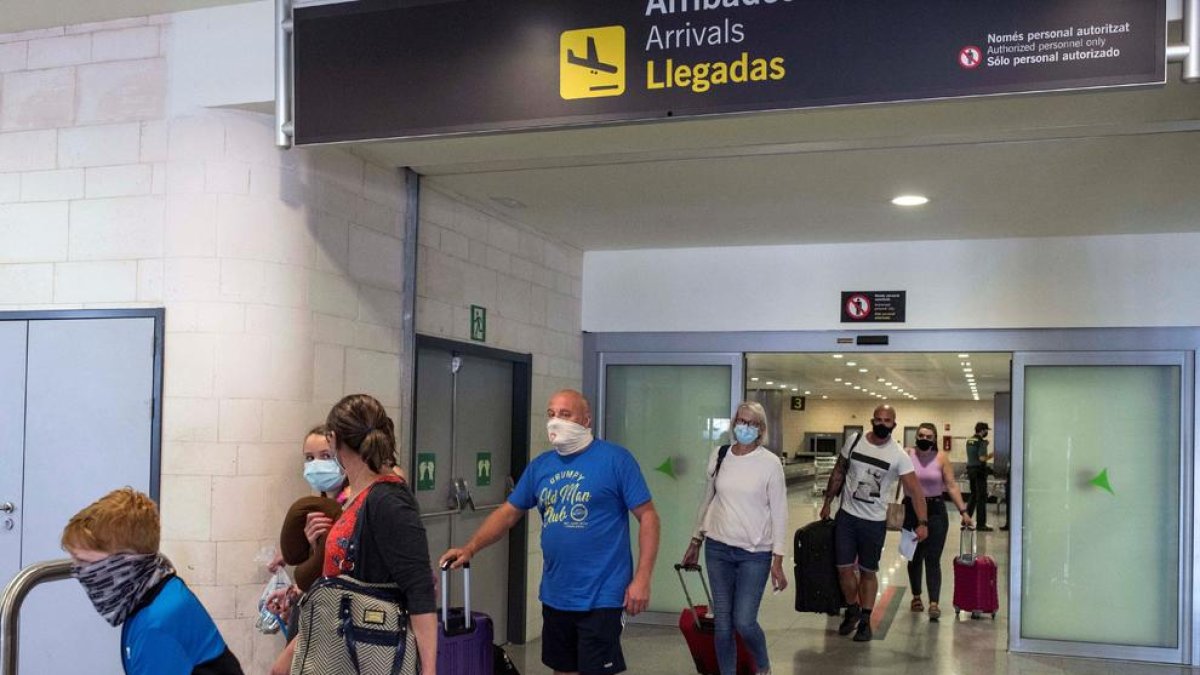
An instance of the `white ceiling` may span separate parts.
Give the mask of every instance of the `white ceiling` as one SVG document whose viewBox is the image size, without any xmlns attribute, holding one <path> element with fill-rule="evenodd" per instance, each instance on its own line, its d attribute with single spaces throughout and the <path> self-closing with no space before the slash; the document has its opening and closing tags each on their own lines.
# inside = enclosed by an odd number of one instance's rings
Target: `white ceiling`
<svg viewBox="0 0 1200 675">
<path fill-rule="evenodd" d="M 0 33 L 15 32 L 76 24 L 96 22 L 197 9 L 214 6 L 252 2 L 257 0 L 0 0 Z"/>
<path fill-rule="evenodd" d="M 877 400 L 899 405 L 913 397 L 917 400 L 975 400 L 966 371 L 970 367 L 980 401 L 991 401 L 995 393 L 1010 391 L 1010 355 L 1006 353 L 972 353 L 961 356 L 957 353 L 854 353 L 842 355 L 822 354 L 748 354 L 746 358 L 746 388 L 751 389 L 783 389 L 795 395 L 804 395 L 817 400 L 827 396 L 829 400 Z"/>
<path fill-rule="evenodd" d="M 902 240 L 959 239 L 1200 231 L 1200 86 L 1179 84 L 1175 67 L 1170 84 L 1162 88 L 979 99 L 788 112 L 543 132 L 372 143 L 363 150 L 383 162 L 416 168 L 430 183 L 494 213 L 536 229 L 583 250 Z M 891 206 L 890 199 L 901 192 L 920 192 L 932 199 L 928 206 L 906 210 Z"/>
</svg>

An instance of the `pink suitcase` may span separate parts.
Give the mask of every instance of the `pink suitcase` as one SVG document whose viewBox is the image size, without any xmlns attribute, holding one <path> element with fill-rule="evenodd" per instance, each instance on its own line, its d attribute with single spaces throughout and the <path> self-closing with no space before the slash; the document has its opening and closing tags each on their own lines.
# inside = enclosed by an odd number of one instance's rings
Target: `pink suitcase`
<svg viewBox="0 0 1200 675">
<path fill-rule="evenodd" d="M 959 555 L 953 560 L 954 578 L 953 602 L 956 616 L 963 611 L 970 612 L 974 619 L 979 614 L 990 614 L 994 620 L 999 609 L 998 584 L 998 569 L 995 561 L 991 557 L 977 555 L 976 531 L 972 528 L 962 530 Z M 965 544 L 969 537 L 971 551 L 968 555 L 965 551 Z"/>
</svg>

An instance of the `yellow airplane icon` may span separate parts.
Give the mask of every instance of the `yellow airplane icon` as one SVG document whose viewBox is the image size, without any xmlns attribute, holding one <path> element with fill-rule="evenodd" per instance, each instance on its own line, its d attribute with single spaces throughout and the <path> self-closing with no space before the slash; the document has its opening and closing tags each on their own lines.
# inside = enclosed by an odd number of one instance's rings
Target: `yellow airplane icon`
<svg viewBox="0 0 1200 675">
<path fill-rule="evenodd" d="M 562 33 L 560 41 L 560 95 L 564 100 L 622 95 L 625 89 L 625 32 L 622 26 L 603 27 L 568 31 Z"/>
</svg>

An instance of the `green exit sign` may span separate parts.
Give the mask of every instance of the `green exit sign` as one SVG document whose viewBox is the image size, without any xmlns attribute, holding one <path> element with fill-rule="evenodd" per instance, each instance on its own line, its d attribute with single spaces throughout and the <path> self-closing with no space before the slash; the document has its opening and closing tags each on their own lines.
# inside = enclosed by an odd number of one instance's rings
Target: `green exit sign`
<svg viewBox="0 0 1200 675">
<path fill-rule="evenodd" d="M 470 337 L 472 341 L 486 342 L 487 318 L 487 311 L 485 307 L 474 305 L 470 306 Z"/>
</svg>

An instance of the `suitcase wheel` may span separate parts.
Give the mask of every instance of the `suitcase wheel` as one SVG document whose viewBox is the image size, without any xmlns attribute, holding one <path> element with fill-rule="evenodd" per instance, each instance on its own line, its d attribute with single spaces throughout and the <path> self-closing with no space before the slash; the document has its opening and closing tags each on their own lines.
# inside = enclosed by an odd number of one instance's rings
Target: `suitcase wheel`
<svg viewBox="0 0 1200 675">
<path fill-rule="evenodd" d="M 994 612 L 991 614 L 991 618 L 994 620 L 996 619 L 997 615 L 998 614 Z"/>
<path fill-rule="evenodd" d="M 982 617 L 981 613 L 972 611 L 970 617 L 972 620 L 976 620 L 982 618 Z"/>
</svg>

